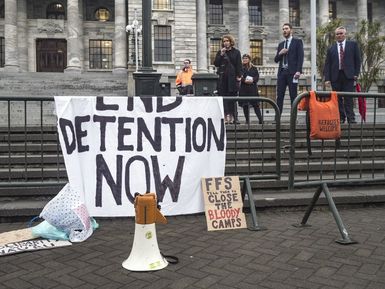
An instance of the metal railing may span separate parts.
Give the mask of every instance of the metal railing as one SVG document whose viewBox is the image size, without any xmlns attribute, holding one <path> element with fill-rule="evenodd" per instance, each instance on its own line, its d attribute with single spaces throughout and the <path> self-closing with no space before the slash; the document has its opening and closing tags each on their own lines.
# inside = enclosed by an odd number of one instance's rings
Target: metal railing
<svg viewBox="0 0 385 289">
<path fill-rule="evenodd" d="M 289 166 L 288 187 L 290 191 L 303 187 L 318 187 L 299 226 L 306 226 L 309 216 L 323 191 L 342 237 L 338 242 L 344 244 L 356 243 L 350 237 L 343 223 L 329 190 L 329 186 L 343 186 L 377 184 L 385 184 L 385 124 L 384 115 L 378 112 L 378 99 L 385 99 L 385 93 L 359 93 L 337 92 L 338 96 L 356 98 L 361 97 L 366 100 L 366 123 L 363 117 L 359 117 L 360 121 L 356 123 L 341 124 L 341 138 L 337 140 L 310 140 L 309 135 L 297 135 L 296 131 L 298 112 L 297 107 L 302 98 L 309 97 L 309 91 L 301 94 L 294 100 L 291 111 L 290 126 L 290 147 Z M 325 98 L 329 96 L 331 92 L 317 91 L 317 97 Z"/>
<path fill-rule="evenodd" d="M 56 127 L 56 118 L 53 112 L 54 106 L 53 97 L 0 97 L 0 136 L 1 140 L 0 149 L 0 188 L 11 187 L 29 187 L 62 186 L 67 182 L 63 158 L 60 149 Z"/>
<path fill-rule="evenodd" d="M 67 181 L 67 177 L 62 153 L 60 147 L 56 124 L 56 116 L 54 112 L 54 97 L 0 97 L 0 188 L 14 188 L 63 186 Z M 235 106 L 233 110 L 238 111 L 238 101 L 259 101 L 261 108 L 266 106 L 262 104 L 269 104 L 274 113 L 265 116 L 262 109 L 262 116 L 267 118 L 260 124 L 256 121 L 252 121 L 247 124 L 236 123 L 227 126 L 227 146 L 226 175 L 239 175 L 244 184 L 244 193 L 248 194 L 249 201 L 253 202 L 251 182 L 257 180 L 279 180 L 281 176 L 281 136 L 279 110 L 275 102 L 269 98 L 259 97 L 224 97 L 224 101 L 233 101 Z M 259 228 L 256 218 L 255 207 L 249 203 L 252 213 L 254 228 Z M 250 108 L 250 115 L 254 114 L 254 110 Z M 0 195 L 7 193 L 4 189 Z"/>
<path fill-rule="evenodd" d="M 48 180 L 56 182 L 65 179 L 62 172 L 64 164 L 58 140 L 56 124 L 56 116 L 54 110 L 54 97 L 0 97 L 0 115 L 1 153 L 0 161 L 2 174 L 2 186 L 12 185 L 20 180 L 20 183 L 33 181 L 44 182 Z M 258 100 L 262 104 L 267 103 L 275 110 L 275 114 L 269 114 L 269 121 L 255 126 L 252 121 L 247 124 L 234 123 L 234 125 L 228 126 L 228 137 L 227 142 L 229 150 L 227 170 L 232 173 L 254 179 L 279 179 L 281 174 L 280 165 L 280 120 L 277 107 L 274 101 L 268 98 L 258 97 L 236 97 L 229 98 L 225 96 L 224 101 L 235 101 L 235 111 L 238 107 L 237 101 Z M 276 166 L 266 169 L 265 162 L 274 160 Z M 254 110 L 250 109 L 250 115 L 254 114 Z M 276 123 L 271 126 L 270 121 Z M 55 166 L 54 175 L 52 167 Z"/>
<path fill-rule="evenodd" d="M 227 151 L 226 174 L 234 175 L 238 175 L 243 182 L 242 193 L 243 196 L 247 195 L 251 213 L 252 223 L 248 228 L 255 231 L 266 229 L 258 224 L 252 191 L 252 187 L 251 182 L 258 180 L 281 180 L 281 123 L 279 109 L 274 100 L 264 97 L 241 97 L 223 97 L 223 101 L 234 102 L 234 115 L 238 115 L 243 112 L 238 112 L 238 101 L 245 103 L 258 101 L 260 108 L 265 107 L 265 104 L 269 104 L 274 112 L 272 115 L 275 119 L 269 119 L 270 123 L 266 121 L 263 109 L 261 112 L 263 120 L 260 125 L 256 120 L 253 125 L 250 116 L 250 121 L 245 124 L 236 121 L 232 124 L 228 125 L 227 134 Z M 274 166 L 267 168 L 266 163 L 274 163 Z M 228 160 L 232 152 L 234 155 L 232 161 Z M 254 114 L 253 110 L 249 107 L 249 115 Z"/>
<path fill-rule="evenodd" d="M 314 186 L 326 182 L 331 185 L 348 185 L 354 182 L 360 183 L 375 182 L 385 182 L 385 119 L 380 120 L 384 115 L 379 115 L 377 105 L 379 99 L 385 99 L 385 93 L 356 93 L 338 92 L 338 96 L 359 98 L 357 97 L 361 96 L 367 100 L 367 119 L 365 123 L 356 111 L 356 115 L 359 120 L 356 124 L 345 123 L 341 125 L 342 135 L 340 141 L 336 143 L 334 140 L 311 140 L 312 154 L 308 154 L 307 148 L 303 142 L 297 141 L 302 137 L 304 140 L 304 135 L 297 137 L 296 132 L 297 120 L 298 112 L 297 107 L 302 98 L 309 97 L 309 92 L 301 93 L 294 101 L 291 112 L 290 125 L 290 135 L 289 190 L 299 187 Z M 321 92 L 317 91 L 317 96 L 324 97 L 328 96 L 330 92 Z"/>
<path fill-rule="evenodd" d="M 256 180 L 261 179 L 281 179 L 281 129 L 280 131 L 281 122 L 279 114 L 279 110 L 275 102 L 271 99 L 263 97 L 224 97 L 224 102 L 229 101 L 233 101 L 235 114 L 238 114 L 238 122 L 228 125 L 227 134 L 227 144 L 229 157 L 232 157 L 230 163 L 228 158 L 226 169 L 229 173 L 233 173 L 240 176 L 241 178 L 246 177 Z M 270 105 L 274 111 L 268 120 L 262 109 L 261 113 L 263 120 L 262 125 L 255 121 L 251 120 L 247 123 L 244 121 L 240 121 L 242 112 L 238 110 L 238 101 L 259 101 L 261 108 L 265 102 Z M 269 168 L 265 167 L 267 162 L 275 162 L 274 166 Z M 250 112 L 250 116 L 254 113 L 253 109 L 249 108 Z"/>
</svg>

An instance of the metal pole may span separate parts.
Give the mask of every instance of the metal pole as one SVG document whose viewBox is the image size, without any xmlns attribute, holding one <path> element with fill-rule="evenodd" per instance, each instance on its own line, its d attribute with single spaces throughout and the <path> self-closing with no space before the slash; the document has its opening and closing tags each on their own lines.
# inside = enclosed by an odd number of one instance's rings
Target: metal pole
<svg viewBox="0 0 385 289">
<path fill-rule="evenodd" d="M 316 90 L 317 86 L 317 80 L 316 59 L 316 0 L 311 0 L 311 51 L 311 88 L 312 90 Z"/>
<path fill-rule="evenodd" d="M 138 58 L 139 60 L 138 53 L 138 22 L 137 25 L 134 27 L 135 31 L 135 58 L 136 68 L 136 72 L 138 72 Z M 137 12 L 137 10 L 135 8 L 134 13 L 135 13 L 134 20 L 138 19 L 137 18 L 136 14 Z"/>
<path fill-rule="evenodd" d="M 150 0 L 143 0 L 142 3 L 142 24 L 143 28 L 142 41 L 142 66 L 141 70 L 148 70 L 152 71 L 153 70 L 152 63 L 152 41 L 151 43 L 152 35 L 152 26 L 151 22 L 152 8 L 152 1 Z"/>
<path fill-rule="evenodd" d="M 262 226 L 259 226 L 256 214 L 256 211 L 251 187 L 250 180 L 249 178 L 245 178 L 244 181 L 244 188 L 246 191 L 248 197 L 251 214 L 252 220 L 252 226 L 248 227 L 249 230 L 256 231 L 266 230 L 266 228 Z"/>
<path fill-rule="evenodd" d="M 292 226 L 297 227 L 301 227 L 310 226 L 306 224 L 310 215 L 313 210 L 316 203 L 317 202 L 322 191 L 322 186 L 320 185 L 317 189 L 317 190 L 313 196 L 311 202 L 307 208 L 307 209 L 303 218 L 300 224 L 295 224 Z"/>
<path fill-rule="evenodd" d="M 356 241 L 352 240 L 349 236 L 349 234 L 345 227 L 337 209 L 330 193 L 328 187 L 326 183 L 323 183 L 322 186 L 323 191 L 327 199 L 329 206 L 330 209 L 336 222 L 338 228 L 342 237 L 342 239 L 338 240 L 336 240 L 337 243 L 345 245 L 349 244 L 353 244 L 357 243 Z"/>
</svg>

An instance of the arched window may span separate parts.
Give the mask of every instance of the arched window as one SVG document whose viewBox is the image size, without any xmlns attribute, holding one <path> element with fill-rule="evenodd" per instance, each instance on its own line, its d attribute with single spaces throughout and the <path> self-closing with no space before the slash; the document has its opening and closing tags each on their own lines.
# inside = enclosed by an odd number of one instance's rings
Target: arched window
<svg viewBox="0 0 385 289">
<path fill-rule="evenodd" d="M 98 21 L 103 22 L 109 21 L 110 19 L 110 15 L 111 15 L 108 9 L 103 7 L 99 7 L 95 12 L 95 17 Z"/>
<path fill-rule="evenodd" d="M 64 6 L 60 3 L 51 3 L 47 8 L 47 19 L 65 19 L 65 13 Z"/>
</svg>

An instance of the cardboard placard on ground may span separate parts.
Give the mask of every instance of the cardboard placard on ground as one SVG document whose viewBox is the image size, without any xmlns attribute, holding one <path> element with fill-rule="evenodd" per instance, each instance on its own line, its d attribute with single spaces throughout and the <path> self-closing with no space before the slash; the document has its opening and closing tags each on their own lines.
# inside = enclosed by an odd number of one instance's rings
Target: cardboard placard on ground
<svg viewBox="0 0 385 289">
<path fill-rule="evenodd" d="M 201 185 L 202 183 L 202 189 L 205 206 L 205 212 L 208 230 L 208 231 L 233 229 L 246 228 L 246 221 L 244 213 L 242 211 L 243 205 L 240 188 L 239 177 L 237 176 L 228 176 L 226 177 L 222 177 L 202 178 Z"/>
<path fill-rule="evenodd" d="M 10 243 L 3 246 L 0 246 L 0 256 L 2 256 L 20 253 L 24 252 L 55 248 L 59 247 L 68 246 L 72 245 L 72 243 L 68 241 L 60 240 L 50 240 L 43 239 L 39 240 L 34 240 L 12 243 Z"/>
<path fill-rule="evenodd" d="M 22 229 L 1 233 L 0 236 L 0 246 L 6 245 L 6 244 L 24 241 L 37 238 L 39 236 L 34 236 L 32 233 L 32 228 L 24 228 L 26 229 Z"/>
</svg>

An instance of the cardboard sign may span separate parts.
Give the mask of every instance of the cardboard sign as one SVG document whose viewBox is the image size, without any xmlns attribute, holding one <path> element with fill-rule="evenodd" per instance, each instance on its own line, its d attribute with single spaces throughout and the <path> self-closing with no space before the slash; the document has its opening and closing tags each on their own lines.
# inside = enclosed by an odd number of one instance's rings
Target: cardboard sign
<svg viewBox="0 0 385 289">
<path fill-rule="evenodd" d="M 242 212 L 243 204 L 241 195 L 239 179 L 238 176 L 226 177 L 202 178 L 202 189 L 204 197 L 206 218 L 208 231 L 219 230 L 233 229 L 246 228 L 246 221 L 244 213 Z"/>
<path fill-rule="evenodd" d="M 33 240 L 20 242 L 10 243 L 3 246 L 0 246 L 0 256 L 15 254 L 29 251 L 33 251 L 46 249 L 50 249 L 58 247 L 68 246 L 72 245 L 72 243 L 68 241 L 60 240 L 50 240 L 42 239 L 40 240 Z"/>
</svg>

